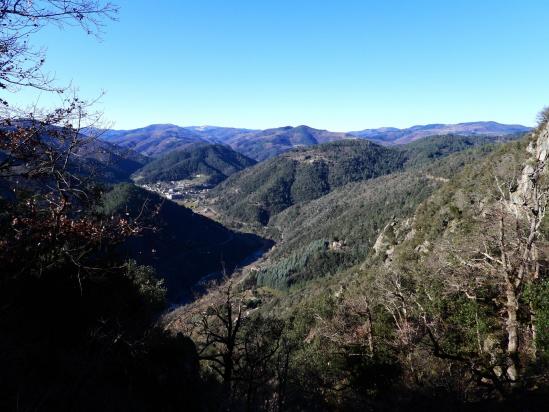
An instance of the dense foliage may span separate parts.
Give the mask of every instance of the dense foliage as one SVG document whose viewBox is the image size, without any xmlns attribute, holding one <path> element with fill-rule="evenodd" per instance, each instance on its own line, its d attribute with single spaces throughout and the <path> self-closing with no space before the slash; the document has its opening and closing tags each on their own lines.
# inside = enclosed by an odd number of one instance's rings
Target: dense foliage
<svg viewBox="0 0 549 412">
<path fill-rule="evenodd" d="M 270 262 L 261 269 L 258 279 L 260 284 L 284 289 L 303 280 L 318 276 L 319 272 L 325 275 L 333 274 L 363 261 L 370 253 L 378 235 L 385 228 L 386 232 L 391 233 L 391 225 L 411 215 L 416 207 L 468 162 L 477 161 L 491 151 L 494 147 L 484 147 L 456 154 L 424 166 L 405 172 L 399 172 L 366 181 L 352 183 L 336 189 L 324 196 L 309 202 L 297 204 L 288 208 L 274 217 L 269 225 L 275 238 L 281 239 L 270 256 Z M 316 253 L 308 252 L 318 241 L 326 245 Z M 301 264 L 292 265 L 292 256 L 299 256 Z"/>
<path fill-rule="evenodd" d="M 220 210 L 238 220 L 267 224 L 271 216 L 276 214 L 296 203 L 313 200 L 346 183 L 373 178 L 400 169 L 404 162 L 404 157 L 399 153 L 365 141 L 350 140 L 295 150 L 261 163 L 229 178 L 215 189 L 212 193 Z"/>
<path fill-rule="evenodd" d="M 432 137 L 400 147 L 387 148 L 366 141 L 356 140 L 349 140 L 293 150 L 273 159 L 261 163 L 245 171 L 234 175 L 213 191 L 211 195 L 215 208 L 224 215 L 238 222 L 266 225 L 272 217 L 292 205 L 309 201 L 320 197 L 337 188 L 352 182 L 362 181 L 402 170 L 426 166 L 435 160 L 466 149 L 517 137 L 513 136 L 502 138 L 480 136 L 466 137 L 449 135 Z"/>
<path fill-rule="evenodd" d="M 488 145 L 517 140 L 525 136 L 524 134 L 511 134 L 503 136 L 484 136 L 480 135 L 474 136 L 462 136 L 449 134 L 449 135 L 431 136 L 400 146 L 394 148 L 403 152 L 407 159 L 407 167 L 414 167 L 423 166 L 439 158 L 445 157 L 453 153 L 459 152 L 479 146 L 485 146 L 486 151 L 491 149 Z"/>
<path fill-rule="evenodd" d="M 311 173 L 311 166 L 305 163 L 292 183 L 299 188 L 304 188 L 313 200 L 306 201 L 292 197 L 292 188 L 281 198 L 288 199 L 280 208 L 296 200 L 295 204 L 285 207 L 283 211 L 271 217 L 265 233 L 278 241 L 277 246 L 270 255 L 268 263 L 262 265 L 257 278 L 259 285 L 285 289 L 306 279 L 315 278 L 320 272 L 324 276 L 335 273 L 358 263 L 367 257 L 380 231 L 390 222 L 408 217 L 421 202 L 468 163 L 477 162 L 491 152 L 495 146 L 486 143 L 498 142 L 500 138 L 482 137 L 436 136 L 394 149 L 402 157 L 398 157 L 397 172 L 385 176 L 353 182 L 328 190 L 329 186 L 327 179 L 320 179 L 319 169 L 326 164 L 316 161 L 312 165 L 318 165 Z M 266 169 L 280 177 L 282 173 L 288 171 L 286 156 L 295 159 L 296 155 L 287 154 L 271 165 L 265 164 Z M 253 181 L 255 174 L 235 175 L 226 185 L 241 193 L 237 183 Z M 222 208 L 226 198 L 223 185 L 216 193 L 222 199 L 216 203 Z M 324 145 L 310 149 L 301 149 L 311 159 L 316 151 Z M 356 150 L 363 147 L 364 142 L 345 142 Z M 279 190 L 269 192 L 269 200 L 282 192 L 278 185 Z M 240 215 L 245 216 L 246 210 L 239 209 Z M 305 181 L 314 182 L 306 186 Z M 342 170 L 333 166 L 334 171 Z M 338 144 L 331 143 L 328 148 Z M 234 209 L 229 206 L 229 213 Z M 293 193 L 301 193 L 294 189 Z"/>
</svg>

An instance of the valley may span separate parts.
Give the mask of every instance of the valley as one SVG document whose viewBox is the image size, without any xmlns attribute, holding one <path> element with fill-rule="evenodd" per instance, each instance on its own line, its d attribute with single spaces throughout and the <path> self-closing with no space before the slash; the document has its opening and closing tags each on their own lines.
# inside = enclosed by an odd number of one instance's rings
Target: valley
<svg viewBox="0 0 549 412">
<path fill-rule="evenodd" d="M 333 276 L 367 259 L 379 233 L 388 223 L 406 218 L 423 201 L 465 166 L 485 157 L 501 142 L 516 140 L 516 136 L 481 136 L 469 137 L 448 135 L 429 137 L 413 143 L 392 148 L 386 148 L 367 142 L 355 140 L 294 149 L 274 159 L 251 165 L 215 184 L 208 175 L 194 175 L 202 166 L 188 170 L 194 178 L 177 181 L 160 181 L 142 184 L 143 188 L 157 193 L 206 217 L 237 231 L 252 233 L 271 242 L 268 247 L 262 247 L 261 259 L 236 273 L 258 287 L 285 290 L 304 287 L 310 280 Z M 159 160 L 168 175 L 173 174 L 167 161 Z M 136 171 L 132 178 L 139 183 L 142 172 Z M 208 280 L 219 279 L 219 271 L 217 275 L 207 275 Z M 223 158 L 217 158 L 213 163 L 223 163 Z M 149 164 L 143 170 L 152 169 Z"/>
<path fill-rule="evenodd" d="M 517 171 L 526 170 L 536 137 L 545 146 L 547 123 L 542 123 L 534 134 L 484 135 L 439 135 L 423 137 L 404 145 L 382 145 L 363 139 L 343 139 L 285 149 L 275 156 L 257 161 L 221 143 L 193 142 L 152 158 L 100 140 L 100 147 L 124 159 L 115 170 L 111 164 L 112 157 L 98 157 L 93 146 L 81 151 L 89 160 L 80 157 L 71 169 L 79 182 L 93 166 L 101 187 L 93 215 L 99 221 L 133 225 L 107 249 L 95 248 L 101 259 L 127 262 L 119 268 L 138 289 L 138 302 L 162 302 L 154 325 L 167 336 L 186 336 L 193 342 L 199 367 L 209 371 L 226 352 L 225 328 L 241 323 L 243 328 L 232 332 L 238 374 L 251 373 L 257 361 L 250 357 L 251 345 L 264 360 L 261 369 L 271 380 L 261 387 L 269 398 L 279 383 L 278 370 L 286 372 L 293 391 L 283 395 L 290 403 L 314 402 L 321 408 L 342 402 L 351 409 L 373 397 L 383 405 L 418 403 L 416 380 L 428 385 L 452 382 L 443 395 L 451 399 L 454 395 L 453 385 L 469 382 L 479 373 L 493 385 L 501 384 L 486 369 L 483 351 L 445 330 L 471 332 L 472 310 L 478 325 L 474 339 L 488 342 L 503 335 L 505 320 L 497 309 L 478 300 L 473 309 L 465 299 L 477 293 L 490 300 L 501 285 L 483 272 L 485 267 L 459 260 L 478 261 L 479 246 L 484 243 L 489 257 L 496 237 L 491 219 L 499 202 L 529 193 L 528 179 L 517 177 Z M 367 396 L 352 379 L 388 369 L 387 383 L 365 383 Z M 490 394 L 482 387 L 475 387 L 466 402 L 473 404 Z M 450 351 L 452 371 L 448 372 L 447 358 L 438 356 L 439 339 Z M 412 398 L 390 396 L 395 385 L 404 385 Z M 540 255 L 545 248 L 545 223 L 539 221 Z M 246 388 L 237 379 L 230 378 L 234 397 Z M 211 388 L 225 375 L 213 368 Z M 495 191 L 492 180 L 509 182 Z M 478 272 L 475 279 L 468 279 L 472 264 Z M 401 333 L 404 321 L 414 337 Z M 520 250 L 521 234 L 511 240 Z M 535 303 L 541 314 L 546 310 L 544 303 Z M 356 355 L 365 363 L 353 364 Z M 434 369 L 434 378 L 424 378 Z M 513 215 L 501 215 L 510 222 Z M 511 244 L 505 253 L 514 253 Z"/>
<path fill-rule="evenodd" d="M 209 177 L 198 174 L 194 179 L 190 179 L 174 181 L 160 181 L 153 183 L 137 185 L 144 189 L 157 193 L 165 198 L 179 202 L 190 207 L 193 205 L 197 206 L 199 203 L 203 202 L 208 191 L 213 186 L 208 183 Z"/>
<path fill-rule="evenodd" d="M 309 412 L 492 412 L 545 412 L 549 403 L 549 107 L 544 108 L 549 90 L 546 80 L 549 3 L 540 1 L 320 2 L 139 2 L 100 0 L 1 0 L 0 11 L 0 411 L 12 412 Z"/>
</svg>

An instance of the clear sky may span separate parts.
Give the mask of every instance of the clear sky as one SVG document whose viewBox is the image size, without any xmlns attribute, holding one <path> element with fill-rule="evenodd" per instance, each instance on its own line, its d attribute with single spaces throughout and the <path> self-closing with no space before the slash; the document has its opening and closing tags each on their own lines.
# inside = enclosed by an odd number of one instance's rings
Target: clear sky
<svg viewBox="0 0 549 412">
<path fill-rule="evenodd" d="M 115 122 L 115 128 L 135 128 L 154 123 L 172 123 L 180 125 L 212 125 L 259 128 L 306 124 L 316 128 L 344 131 L 385 126 L 405 127 L 417 124 L 493 120 L 505 123 L 534 124 L 537 112 L 549 103 L 549 0 L 364 0 L 360 1 L 282 0 L 179 0 L 118 0 L 121 10 L 118 22 L 108 23 L 101 42 L 75 30 L 50 28 L 33 39 L 34 43 L 48 47 L 47 67 L 61 83 L 72 81 L 84 97 L 93 97 L 106 90 L 101 105 L 107 118 Z M 49 105 L 49 98 L 42 96 L 39 103 Z"/>
</svg>

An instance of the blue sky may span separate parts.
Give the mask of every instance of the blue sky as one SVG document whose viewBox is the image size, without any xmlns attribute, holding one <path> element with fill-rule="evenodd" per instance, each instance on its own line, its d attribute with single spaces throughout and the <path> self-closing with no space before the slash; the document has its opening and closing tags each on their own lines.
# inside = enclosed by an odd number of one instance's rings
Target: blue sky
<svg viewBox="0 0 549 412">
<path fill-rule="evenodd" d="M 118 22 L 108 23 L 102 42 L 72 29 L 50 28 L 34 38 L 34 44 L 48 46 L 47 68 L 62 83 L 71 82 L 79 87 L 81 96 L 90 98 L 106 92 L 99 106 L 116 128 L 134 128 L 153 123 L 172 123 L 182 125 L 213 125 L 260 128 L 305 124 L 319 128 L 344 131 L 385 126 L 406 127 L 416 124 L 492 120 L 507 123 L 534 124 L 537 112 L 549 103 L 549 1 L 471 0 L 435 0 L 321 1 L 294 0 L 214 1 L 209 0 L 173 1 L 118 0 L 121 10 Z M 51 97 L 40 95 L 38 102 L 43 105 L 51 104 Z M 38 97 L 22 93 L 20 98 L 35 102 Z"/>
</svg>

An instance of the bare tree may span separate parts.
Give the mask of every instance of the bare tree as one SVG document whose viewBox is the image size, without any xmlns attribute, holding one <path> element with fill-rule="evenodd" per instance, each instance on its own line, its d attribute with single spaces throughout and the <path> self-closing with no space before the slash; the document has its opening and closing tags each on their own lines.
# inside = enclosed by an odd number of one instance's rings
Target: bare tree
<svg viewBox="0 0 549 412">
<path fill-rule="evenodd" d="M 192 337 L 197 346 L 198 355 L 206 370 L 212 371 L 222 384 L 229 409 L 246 410 L 281 408 L 284 403 L 290 353 L 292 349 L 291 344 L 283 338 L 285 324 L 282 320 L 253 313 L 247 306 L 242 293 L 232 279 L 226 279 L 221 285 L 212 288 L 207 295 L 170 316 L 166 327 L 173 331 L 182 332 Z"/>
<path fill-rule="evenodd" d="M 241 300 L 234 291 L 233 283 L 230 280 L 222 290 L 220 296 L 221 300 L 209 306 L 199 319 L 197 325 L 199 329 L 198 333 L 203 337 L 204 341 L 200 346 L 199 353 L 200 359 L 211 362 L 211 368 L 217 372 L 221 377 L 224 385 L 229 391 L 233 381 L 235 370 L 235 366 L 238 361 L 237 356 L 237 352 L 241 337 L 240 332 L 243 321 L 243 304 Z"/>
<path fill-rule="evenodd" d="M 54 85 L 52 77 L 43 72 L 43 67 L 46 60 L 45 50 L 36 48 L 31 45 L 31 37 L 47 25 L 66 26 L 76 26 L 81 28 L 88 34 L 97 35 L 101 33 L 105 20 L 114 19 L 118 11 L 117 7 L 109 2 L 98 0 L 0 0 L 0 89 L 15 91 L 22 87 L 32 87 L 44 90 L 62 92 L 64 88 Z M 9 102 L 5 99 L 0 99 L 0 103 L 7 106 Z"/>
<path fill-rule="evenodd" d="M 541 249 L 538 244 L 540 240 L 540 228 L 546 212 L 548 190 L 544 176 L 549 140 L 546 117 L 541 116 L 542 122 L 533 134 L 530 149 L 530 158 L 520 171 L 514 175 L 499 175 L 495 169 L 492 174 L 494 197 L 475 218 L 476 232 L 456 242 L 440 246 L 438 252 L 442 254 L 439 260 L 440 264 L 431 268 L 435 273 L 430 277 L 443 285 L 444 293 L 450 296 L 461 295 L 478 305 L 493 309 L 497 316 L 495 320 L 501 327 L 501 354 L 497 355 L 497 348 L 485 344 L 478 333 L 478 351 L 458 355 L 445 352 L 437 342 L 442 332 L 437 330 L 436 322 L 424 315 L 424 324 L 434 346 L 437 355 L 469 363 L 473 372 L 485 382 L 490 382 L 502 390 L 511 389 L 524 381 L 526 365 L 523 361 L 530 355 L 535 362 L 536 322 L 534 310 L 523 297 L 525 291 L 538 280 L 540 275 Z M 439 329 L 444 320 L 439 319 Z"/>
</svg>

